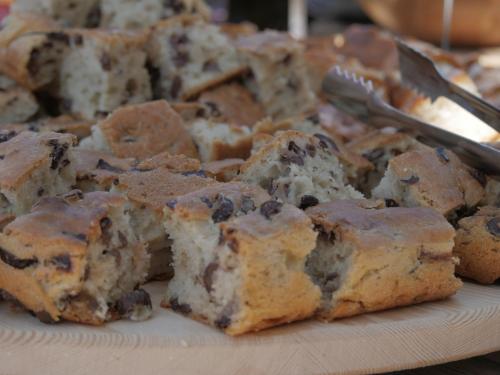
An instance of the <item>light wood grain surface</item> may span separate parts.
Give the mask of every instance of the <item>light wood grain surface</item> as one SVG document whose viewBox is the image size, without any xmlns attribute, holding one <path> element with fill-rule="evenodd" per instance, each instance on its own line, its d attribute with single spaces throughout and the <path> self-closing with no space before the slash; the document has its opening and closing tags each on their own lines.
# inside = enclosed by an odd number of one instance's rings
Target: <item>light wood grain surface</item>
<svg viewBox="0 0 500 375">
<path fill-rule="evenodd" d="M 213 329 L 158 307 L 163 285 L 154 283 L 149 288 L 153 295 L 156 310 L 154 318 L 146 322 L 138 323 L 123 321 L 112 323 L 100 328 L 84 327 L 67 323 L 49 326 L 40 323 L 26 314 L 11 311 L 6 304 L 0 304 L 0 375 L 43 374 L 59 375 L 98 374 L 233 374 L 364 374 L 413 368 L 463 359 L 500 350 L 500 290 L 498 286 L 486 287 L 467 283 L 458 295 L 446 301 L 425 304 L 342 320 L 331 324 L 309 321 L 272 329 L 259 333 L 236 338 L 227 337 Z"/>
</svg>

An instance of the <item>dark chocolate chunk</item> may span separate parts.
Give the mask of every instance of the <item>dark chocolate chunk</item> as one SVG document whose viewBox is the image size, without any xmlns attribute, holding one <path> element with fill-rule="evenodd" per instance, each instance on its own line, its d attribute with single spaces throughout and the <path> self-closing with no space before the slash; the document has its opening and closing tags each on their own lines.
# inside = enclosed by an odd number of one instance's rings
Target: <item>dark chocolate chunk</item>
<svg viewBox="0 0 500 375">
<path fill-rule="evenodd" d="M 211 116 L 218 117 L 220 117 L 222 114 L 217 104 L 213 102 L 208 101 L 203 103 L 209 107 Z"/>
<path fill-rule="evenodd" d="M 172 81 L 171 87 L 170 90 L 170 96 L 175 99 L 177 99 L 178 98 L 183 86 L 183 82 L 181 77 L 179 76 L 175 76 Z"/>
<path fill-rule="evenodd" d="M 308 117 L 307 117 L 306 121 L 307 120 L 315 124 L 320 124 L 320 117 L 318 113 L 316 113 Z"/>
<path fill-rule="evenodd" d="M 186 304 L 180 304 L 177 297 L 172 297 L 169 301 L 170 306 L 173 311 L 178 312 L 182 314 L 187 314 L 191 313 L 192 309 L 191 309 L 190 305 Z"/>
<path fill-rule="evenodd" d="M 52 151 L 49 156 L 52 158 L 50 167 L 52 170 L 56 170 L 59 166 L 61 160 L 65 154 L 68 149 L 68 144 L 61 144 L 55 139 L 53 139 L 48 142 L 48 145 L 52 147 Z"/>
<path fill-rule="evenodd" d="M 450 160 L 448 155 L 447 155 L 446 151 L 443 147 L 439 147 L 437 148 L 436 149 L 436 153 L 439 159 L 444 163 L 448 163 Z"/>
<path fill-rule="evenodd" d="M 280 212 L 283 205 L 283 204 L 274 200 L 270 200 L 262 204 L 260 208 L 260 212 L 265 218 L 269 219 Z"/>
<path fill-rule="evenodd" d="M 152 310 L 152 304 L 150 296 L 144 289 L 137 289 L 133 291 L 128 293 L 127 293 L 120 298 L 116 303 L 116 308 L 121 317 L 131 317 L 137 307 L 146 307 Z"/>
<path fill-rule="evenodd" d="M 337 152 L 339 152 L 339 149 L 335 142 L 329 137 L 325 135 L 321 134 L 317 133 L 319 134 L 314 134 L 315 137 L 319 139 L 319 144 L 323 149 L 327 149 L 330 148 Z"/>
<path fill-rule="evenodd" d="M 269 195 L 273 195 L 277 190 L 278 189 L 278 185 L 272 180 L 271 180 L 267 189 L 267 191 Z"/>
<path fill-rule="evenodd" d="M 103 53 L 100 58 L 100 62 L 101 66 L 104 71 L 110 71 L 112 68 L 112 62 L 111 58 L 108 53 Z"/>
<path fill-rule="evenodd" d="M 68 34 L 61 32 L 50 32 L 48 33 L 47 34 L 47 39 L 50 40 L 63 43 L 67 45 L 71 44 L 70 43 L 70 39 Z"/>
<path fill-rule="evenodd" d="M 128 241 L 126 236 L 120 231 L 118 231 L 118 238 L 120 242 L 120 248 L 123 248 L 127 246 L 128 245 Z"/>
<path fill-rule="evenodd" d="M 98 28 L 101 22 L 101 15 L 102 17 L 101 11 L 100 2 L 99 4 L 93 7 L 87 16 L 86 25 L 89 28 Z"/>
<path fill-rule="evenodd" d="M 190 56 L 188 52 L 178 51 L 177 51 L 173 58 L 173 61 L 176 68 L 180 68 L 186 65 L 190 60 Z"/>
<path fill-rule="evenodd" d="M 420 180 L 418 176 L 415 176 L 413 175 L 406 179 L 402 179 L 400 180 L 401 182 L 406 184 L 411 185 L 417 184 Z"/>
<path fill-rule="evenodd" d="M 487 222 L 486 226 L 489 232 L 493 235 L 497 237 L 500 237 L 500 217 L 497 217 L 492 219 Z"/>
<path fill-rule="evenodd" d="M 206 61 L 205 62 L 202 68 L 203 72 L 218 72 L 220 71 L 220 67 L 217 62 L 211 59 Z"/>
<path fill-rule="evenodd" d="M 481 184 L 481 186 L 485 187 L 487 183 L 487 178 L 485 174 L 481 171 L 474 169 L 469 169 L 469 174 Z"/>
<path fill-rule="evenodd" d="M 290 142 L 288 146 L 288 150 L 293 152 L 293 153 L 304 156 L 305 155 L 305 151 L 298 146 L 294 141 L 290 141 Z"/>
<path fill-rule="evenodd" d="M 256 207 L 254 202 L 251 197 L 244 195 L 243 195 L 241 200 L 241 204 L 240 209 L 242 212 L 246 214 L 252 211 L 255 211 Z"/>
<path fill-rule="evenodd" d="M 214 323 L 217 328 L 221 329 L 225 329 L 230 326 L 231 322 L 231 318 L 225 315 L 223 315 L 216 319 Z"/>
<path fill-rule="evenodd" d="M 307 209 L 307 208 L 316 206 L 319 204 L 319 200 L 315 197 L 311 195 L 304 195 L 301 199 L 300 205 L 299 208 L 303 210 Z"/>
<path fill-rule="evenodd" d="M 364 157 L 371 162 L 374 162 L 381 158 L 384 154 L 384 150 L 380 148 L 377 148 L 363 154 L 362 156 Z"/>
<path fill-rule="evenodd" d="M 295 153 L 289 151 L 285 153 L 281 154 L 280 159 L 281 162 L 285 164 L 295 164 L 300 166 L 304 166 L 305 162 L 303 156 L 295 154 Z"/>
<path fill-rule="evenodd" d="M 234 211 L 234 205 L 232 201 L 222 196 L 218 196 L 217 200 L 217 204 L 218 208 L 215 211 L 212 216 L 212 221 L 213 219 L 214 223 L 219 223 L 228 220 L 232 215 Z"/>
<path fill-rule="evenodd" d="M 72 202 L 75 201 L 81 200 L 85 197 L 84 196 L 81 190 L 76 189 L 74 190 L 73 190 L 63 196 L 64 200 Z"/>
<path fill-rule="evenodd" d="M 0 143 L 6 142 L 13 138 L 17 135 L 17 132 L 13 131 L 9 131 L 8 133 L 1 133 L 0 136 Z"/>
<path fill-rule="evenodd" d="M 307 144 L 306 146 L 306 150 L 307 154 L 311 157 L 315 157 L 316 153 L 316 148 L 315 146 L 311 144 Z"/>
<path fill-rule="evenodd" d="M 40 68 L 39 64 L 39 60 L 41 53 L 39 48 L 35 48 L 31 51 L 29 60 L 27 65 L 27 69 L 30 74 L 30 75 L 34 76 L 38 73 Z"/>
<path fill-rule="evenodd" d="M 6 264 L 14 268 L 19 269 L 23 269 L 28 268 L 32 266 L 36 266 L 38 264 L 38 260 L 36 257 L 25 259 L 18 258 L 18 257 L 13 254 L 2 248 L 0 248 L 0 260 L 4 262 Z"/>
<path fill-rule="evenodd" d="M 133 137 L 134 136 L 126 135 L 128 136 L 124 136 L 121 140 L 121 142 L 128 143 L 133 143 L 137 142 L 137 138 Z"/>
<path fill-rule="evenodd" d="M 180 46 L 185 44 L 189 42 L 189 39 L 187 35 L 185 34 L 172 34 L 169 39 L 169 42 L 173 49 L 177 50 Z"/>
<path fill-rule="evenodd" d="M 215 262 L 211 262 L 204 270 L 202 280 L 203 278 L 203 284 L 207 292 L 209 293 L 213 290 L 212 287 L 214 279 L 214 275 L 215 271 L 219 268 L 219 264 Z"/>
<path fill-rule="evenodd" d="M 37 191 L 37 196 L 39 197 L 43 196 L 44 192 L 45 192 L 44 188 L 39 188 Z"/>
<path fill-rule="evenodd" d="M 198 171 L 193 171 L 183 172 L 182 175 L 187 177 L 190 176 L 196 176 L 198 177 L 207 178 L 206 172 L 204 170 L 200 170 Z"/>
<path fill-rule="evenodd" d="M 107 217 L 105 217 L 100 220 L 101 236 L 102 239 L 105 244 L 108 244 L 111 239 L 111 234 L 109 231 L 112 225 L 112 220 Z"/>
<path fill-rule="evenodd" d="M 399 207 L 399 205 L 395 200 L 391 199 L 385 199 L 385 203 L 386 207 Z"/>
<path fill-rule="evenodd" d="M 169 200 L 166 204 L 166 206 L 170 208 L 171 209 L 175 209 L 176 203 L 177 205 L 177 200 L 175 199 L 171 199 L 173 200 Z"/>
<path fill-rule="evenodd" d="M 72 264 L 71 257 L 67 254 L 63 254 L 61 255 L 55 256 L 51 258 L 50 263 L 55 266 L 57 270 L 66 272 L 70 272 L 72 268 Z"/>
<path fill-rule="evenodd" d="M 103 159 L 99 159 L 97 165 L 96 164 L 96 169 L 106 170 L 112 172 L 118 173 L 122 173 L 125 171 L 120 168 L 116 167 L 115 167 L 110 164 L 104 160 Z"/>
<path fill-rule="evenodd" d="M 207 197 L 201 197 L 200 200 L 207 205 L 208 208 L 213 208 L 213 204 L 209 198 Z"/>
</svg>

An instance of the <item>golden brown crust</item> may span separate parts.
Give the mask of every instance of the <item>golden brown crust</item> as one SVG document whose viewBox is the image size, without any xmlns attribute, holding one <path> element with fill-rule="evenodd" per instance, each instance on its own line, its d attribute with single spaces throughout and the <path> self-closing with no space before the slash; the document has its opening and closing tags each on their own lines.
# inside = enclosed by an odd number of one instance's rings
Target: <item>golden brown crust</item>
<svg viewBox="0 0 500 375">
<path fill-rule="evenodd" d="M 220 118 L 232 124 L 241 125 L 252 126 L 258 121 L 265 117 L 265 112 L 263 107 L 258 103 L 250 92 L 243 86 L 237 83 L 230 83 L 202 93 L 198 101 L 212 107 L 212 113 L 220 114 Z"/>
<path fill-rule="evenodd" d="M 70 146 L 76 144 L 76 139 L 73 135 L 54 133 L 37 134 L 32 132 L 23 132 L 6 142 L 0 143 L 0 173 L 0 187 L 7 189 L 15 189 L 29 178 L 33 172 L 41 165 L 46 163 L 50 166 L 51 155 L 54 151 L 55 145 L 65 145 Z"/>
<path fill-rule="evenodd" d="M 209 176 L 221 182 L 228 182 L 234 178 L 239 172 L 240 166 L 244 163 L 244 159 L 226 159 L 204 163 L 202 167 L 203 171 Z"/>
<path fill-rule="evenodd" d="M 26 123 L 2 125 L 2 130 L 15 131 L 19 133 L 22 131 L 45 132 L 67 133 L 75 135 L 80 139 L 84 138 L 90 135 L 93 122 L 88 120 L 80 119 L 67 115 L 61 115 L 63 116 L 44 118 Z"/>
<path fill-rule="evenodd" d="M 184 155 L 172 155 L 167 152 L 164 152 L 149 159 L 144 160 L 140 162 L 137 166 L 137 170 L 149 170 L 159 168 L 165 168 L 173 172 L 181 173 L 186 172 L 199 171 L 201 168 L 201 164 L 199 160 L 190 158 Z"/>
<path fill-rule="evenodd" d="M 500 278 L 500 208 L 496 207 L 488 206 L 482 208 L 473 216 L 460 220 L 455 243 L 454 254 L 460 258 L 460 262 L 457 268 L 457 273 L 461 276 L 469 278 L 483 284 L 491 284 Z"/>
<path fill-rule="evenodd" d="M 232 39 L 238 39 L 239 37 L 252 35 L 258 32 L 258 26 L 250 22 L 242 22 L 240 23 L 222 23 L 220 26 L 221 31 L 225 34 Z"/>
<path fill-rule="evenodd" d="M 166 101 L 160 100 L 147 103 L 122 107 L 116 110 L 98 125 L 101 129 L 114 155 L 121 158 L 132 157 L 139 159 L 146 159 L 166 151 L 172 154 L 183 154 L 190 157 L 197 157 L 196 148 L 178 113 L 173 110 Z"/>
</svg>

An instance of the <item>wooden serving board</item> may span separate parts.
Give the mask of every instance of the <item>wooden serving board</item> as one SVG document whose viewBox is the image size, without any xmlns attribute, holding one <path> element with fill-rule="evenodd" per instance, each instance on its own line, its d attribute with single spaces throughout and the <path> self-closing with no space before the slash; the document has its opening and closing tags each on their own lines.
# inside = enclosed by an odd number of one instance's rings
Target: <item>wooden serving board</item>
<svg viewBox="0 0 500 375">
<path fill-rule="evenodd" d="M 454 297 L 446 301 L 430 303 L 347 319 L 328 324 L 314 321 L 306 321 L 236 338 L 227 337 L 216 330 L 158 307 L 163 285 L 156 283 L 148 287 L 154 298 L 155 314 L 151 320 L 138 323 L 120 321 L 98 328 L 81 326 L 74 324 L 43 325 L 27 314 L 12 311 L 5 303 L 0 304 L 0 375 L 48 374 L 52 375 L 113 374 L 168 375 L 183 374 L 282 374 L 287 375 L 371 373 L 412 368 L 456 360 L 500 350 L 500 286 L 485 287 L 469 283 Z"/>
</svg>

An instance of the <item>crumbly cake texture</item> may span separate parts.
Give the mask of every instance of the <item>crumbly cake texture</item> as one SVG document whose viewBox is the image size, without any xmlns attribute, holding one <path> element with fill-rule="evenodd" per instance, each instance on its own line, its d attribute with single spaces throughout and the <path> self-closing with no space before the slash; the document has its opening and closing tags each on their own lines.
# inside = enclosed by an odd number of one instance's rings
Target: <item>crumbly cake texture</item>
<svg viewBox="0 0 500 375">
<path fill-rule="evenodd" d="M 74 159 L 72 148 L 76 141 L 75 137 L 69 134 L 47 133 L 39 135 L 31 132 L 23 132 L 16 136 L 15 132 L 0 134 L 0 212 L 20 215 L 29 211 L 31 207 L 40 197 L 59 194 L 68 192 L 75 183 Z"/>
<path fill-rule="evenodd" d="M 248 82 L 248 86 L 265 108 L 268 114 L 276 118 L 286 118 L 314 108 L 316 98 L 310 87 L 304 57 L 303 45 L 286 34 L 273 31 L 266 31 L 249 36 L 240 38 L 237 42 L 237 48 L 244 57 L 244 61 L 249 65 L 252 75 Z"/>
<path fill-rule="evenodd" d="M 346 145 L 348 149 L 373 163 L 374 169 L 369 170 L 359 176 L 357 187 L 367 195 L 371 194 L 371 192 L 381 181 L 387 168 L 388 164 L 391 159 L 408 151 L 424 149 L 428 149 L 428 147 L 422 144 L 412 137 L 393 128 L 386 128 L 379 130 L 374 130 L 361 137 L 354 140 Z"/>
<path fill-rule="evenodd" d="M 150 267 L 148 271 L 148 279 L 170 279 L 174 272 L 171 265 L 172 259 L 170 248 L 172 242 L 163 227 L 163 209 L 167 202 L 181 195 L 201 189 L 217 183 L 216 181 L 206 177 L 204 173 L 198 169 L 190 169 L 194 166 L 184 162 L 179 163 L 177 159 L 173 156 L 169 166 L 164 165 L 153 169 L 145 168 L 149 165 L 139 165 L 133 170 L 119 175 L 113 184 L 111 191 L 123 194 L 131 203 L 130 213 L 132 226 L 139 237 L 144 241 L 151 256 Z"/>
<path fill-rule="evenodd" d="M 182 14 L 196 14 L 201 16 L 208 21 L 211 15 L 210 9 L 203 0 L 144 0 L 140 1 L 130 0 L 101 0 L 101 27 L 107 28 L 128 29 L 140 29 L 152 26 L 161 20 Z"/>
<path fill-rule="evenodd" d="M 346 183 L 345 175 L 339 160 L 335 155 L 336 144 L 329 138 L 322 134 L 310 135 L 294 131 L 280 132 L 271 142 L 266 144 L 243 164 L 240 169 L 240 174 L 237 179 L 247 183 L 257 185 L 267 190 L 273 198 L 302 208 L 336 199 L 356 199 L 363 198 L 362 194 Z"/>
<path fill-rule="evenodd" d="M 30 131 L 38 133 L 54 132 L 57 133 L 67 133 L 75 135 L 79 140 L 88 136 L 91 134 L 91 128 L 93 124 L 93 121 L 85 120 L 66 115 L 55 117 L 47 117 L 33 120 L 28 122 L 16 123 L 12 123 L 2 126 L 1 132 L 9 131 L 8 132 L 13 131 L 17 133 L 24 131 Z"/>
<path fill-rule="evenodd" d="M 141 160 L 149 158 L 163 152 L 168 152 L 172 154 L 183 154 L 190 157 L 197 157 L 198 155 L 195 145 L 184 125 L 182 118 L 163 100 L 121 107 L 117 109 L 105 119 L 92 128 L 92 137 L 81 142 L 81 147 L 89 149 L 95 149 L 111 153 L 116 156 L 122 158 L 132 157 Z"/>
<path fill-rule="evenodd" d="M 9 293 L 43 322 L 54 322 L 65 320 L 94 325 L 99 325 L 107 321 L 125 317 L 135 320 L 142 320 L 151 316 L 151 303 L 148 293 L 136 287 L 145 280 L 149 259 L 144 247 L 134 234 L 130 225 L 126 199 L 116 194 L 97 192 L 84 195 L 79 191 L 73 191 L 59 198 L 43 198 L 29 214 L 21 216 L 7 226 L 0 236 L 0 288 Z"/>
<path fill-rule="evenodd" d="M 69 27 L 97 27 L 99 19 L 99 10 L 98 6 L 99 0 L 79 0 L 75 1 L 61 0 L 15 0 L 12 5 L 13 12 L 28 12 L 49 17 L 57 22 L 60 26 Z"/>
<path fill-rule="evenodd" d="M 209 88 L 241 74 L 247 69 L 242 62 L 236 50 L 232 45 L 227 36 L 222 33 L 216 25 L 208 24 L 198 16 L 184 15 L 161 21 L 152 28 L 148 45 L 148 52 L 157 85 L 155 89 L 155 95 L 170 100 L 177 101 L 194 96 Z"/>
<path fill-rule="evenodd" d="M 5 75 L 29 90 L 36 90 L 47 86 L 57 78 L 57 72 L 61 57 L 67 47 L 68 39 L 65 34 L 57 30 L 57 25 L 52 20 L 41 17 L 35 14 L 25 13 L 12 13 L 2 21 L 0 37 L 0 73 Z"/>
<path fill-rule="evenodd" d="M 461 212 L 473 209 L 483 198 L 485 194 L 484 186 L 487 178 L 479 172 L 463 164 L 454 153 L 441 147 L 438 148 L 406 152 L 390 160 L 385 174 L 380 183 L 371 193 L 374 198 L 388 199 L 398 205 L 408 207 L 431 207 L 452 220 L 459 216 Z"/>
<path fill-rule="evenodd" d="M 436 210 L 425 208 L 383 208 L 380 202 L 366 201 L 336 201 L 319 205 L 306 211 L 312 220 L 319 234 L 316 248 L 307 259 L 306 270 L 316 284 L 321 286 L 323 295 L 321 308 L 318 315 L 320 319 L 331 320 L 389 308 L 442 299 L 454 294 L 463 284 L 454 276 L 455 262 L 452 253 L 455 230 Z"/>
<path fill-rule="evenodd" d="M 457 270 L 458 275 L 471 279 L 483 284 L 491 284 L 500 279 L 500 207 L 487 206 L 479 209 L 479 211 L 473 216 L 465 218 L 459 221 L 455 243 L 454 253 L 460 260 Z"/>
<path fill-rule="evenodd" d="M 289 130 L 295 130 L 310 135 L 317 135 L 327 137 L 332 147 L 332 151 L 339 160 L 344 170 L 349 183 L 357 186 L 359 181 L 363 179 L 364 175 L 373 169 L 374 167 L 370 161 L 347 148 L 339 138 L 322 126 L 320 118 L 317 113 L 308 113 L 277 121 L 273 121 L 269 118 L 263 120 L 257 123 L 252 129 L 254 133 L 265 133 L 274 134 L 278 131 Z M 253 152 L 257 151 L 259 142 L 262 145 L 266 143 L 264 137 L 259 136 L 253 147 Z"/>
<path fill-rule="evenodd" d="M 243 125 L 251 127 L 266 116 L 264 109 L 261 104 L 257 102 L 251 92 L 242 85 L 237 83 L 231 83 L 220 86 L 208 91 L 203 92 L 198 99 L 199 102 L 204 104 L 211 109 L 209 115 L 223 120 L 231 124 L 239 125 Z"/>
<path fill-rule="evenodd" d="M 119 175 L 136 167 L 137 163 L 135 159 L 131 158 L 122 159 L 101 151 L 91 150 L 77 148 L 73 150 L 74 160 L 74 167 L 76 174 L 76 187 L 83 192 L 102 191 L 109 191 Z"/>
<path fill-rule="evenodd" d="M 202 162 L 221 160 L 229 158 L 241 158 L 245 159 L 250 155 L 250 151 L 252 147 L 252 137 L 250 128 L 244 126 L 240 126 L 218 121 L 215 119 L 200 118 L 193 121 L 188 128 L 192 138 L 197 147 L 199 153 L 199 157 Z"/>
<path fill-rule="evenodd" d="M 311 222 L 304 213 L 293 206 L 273 201 L 262 189 L 237 183 L 230 183 L 210 187 L 181 197 L 168 203 L 165 209 L 165 227 L 173 241 L 175 277 L 169 283 L 164 304 L 175 311 L 217 327 L 232 336 L 310 317 L 319 305 L 320 291 L 304 272 L 305 258 L 314 246 L 316 237 Z"/>
<path fill-rule="evenodd" d="M 225 159 L 223 160 L 215 161 L 204 163 L 203 162 L 202 169 L 206 174 L 206 175 L 215 179 L 221 182 L 228 182 L 234 179 L 239 174 L 239 170 L 242 165 L 246 162 L 242 159 Z"/>
<path fill-rule="evenodd" d="M 152 98 L 150 79 L 146 66 L 146 53 L 144 49 L 146 38 L 143 34 L 120 31 L 90 30 L 79 30 L 75 29 L 67 32 L 69 46 L 62 59 L 60 66 L 56 96 L 61 99 L 60 109 L 64 113 L 70 113 L 79 114 L 85 118 L 92 119 L 109 113 L 120 106 L 145 102 Z"/>
<path fill-rule="evenodd" d="M 36 99 L 32 93 L 21 86 L 15 85 L 6 88 L 0 88 L 0 125 L 9 124 L 9 123 L 26 121 L 33 117 L 39 111 L 39 106 Z"/>
</svg>

